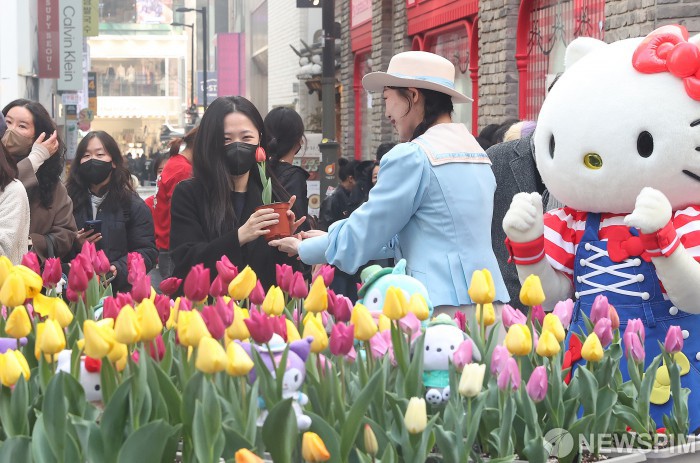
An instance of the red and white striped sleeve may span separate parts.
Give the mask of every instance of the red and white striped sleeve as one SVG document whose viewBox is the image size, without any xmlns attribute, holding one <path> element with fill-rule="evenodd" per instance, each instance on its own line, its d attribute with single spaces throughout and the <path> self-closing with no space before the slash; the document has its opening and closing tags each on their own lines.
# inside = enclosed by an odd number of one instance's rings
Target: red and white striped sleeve
<svg viewBox="0 0 700 463">
<path fill-rule="evenodd" d="M 692 206 L 675 212 L 672 221 L 681 242 L 687 251 L 696 261 L 700 262 L 700 206 Z"/>
<path fill-rule="evenodd" d="M 565 273 L 571 278 L 573 278 L 574 266 L 576 247 L 578 243 L 577 236 L 577 230 L 582 228 L 581 221 L 585 222 L 585 213 L 571 208 L 565 207 L 547 212 L 544 217 L 544 228 L 545 248 L 546 256 L 549 262 L 555 269 Z"/>
</svg>

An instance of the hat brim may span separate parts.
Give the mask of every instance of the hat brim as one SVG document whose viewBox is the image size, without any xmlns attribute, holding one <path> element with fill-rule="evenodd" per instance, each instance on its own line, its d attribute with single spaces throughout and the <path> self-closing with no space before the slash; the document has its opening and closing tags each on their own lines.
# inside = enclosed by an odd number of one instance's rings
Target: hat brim
<svg viewBox="0 0 700 463">
<path fill-rule="evenodd" d="M 453 103 L 468 103 L 474 100 L 461 93 L 447 86 L 425 80 L 400 77 L 384 72 L 379 71 L 370 73 L 364 76 L 362 80 L 362 84 L 365 89 L 370 92 L 378 92 L 383 91 L 384 87 L 411 87 L 432 90 L 451 95 Z"/>
<path fill-rule="evenodd" d="M 358 291 L 358 297 L 363 298 L 366 292 L 369 287 L 373 283 L 378 279 L 385 275 L 391 274 L 393 270 L 393 267 L 385 267 L 378 271 L 373 273 L 366 281 L 362 283 L 362 285 Z"/>
</svg>

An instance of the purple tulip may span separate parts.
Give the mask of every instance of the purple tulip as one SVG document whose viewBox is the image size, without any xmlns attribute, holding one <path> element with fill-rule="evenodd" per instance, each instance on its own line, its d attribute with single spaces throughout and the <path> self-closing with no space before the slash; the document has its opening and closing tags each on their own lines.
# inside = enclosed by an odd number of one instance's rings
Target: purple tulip
<svg viewBox="0 0 700 463">
<path fill-rule="evenodd" d="M 545 317 L 545 313 L 543 307 L 540 305 L 536 305 L 531 307 L 532 315 L 532 321 L 537 320 L 541 326 L 543 322 Z"/>
<path fill-rule="evenodd" d="M 570 325 L 573 313 L 574 303 L 571 299 L 566 299 L 568 300 L 558 302 L 555 306 L 553 312 L 560 320 L 564 329 L 568 329 Z"/>
<path fill-rule="evenodd" d="M 643 363 L 645 358 L 645 351 L 644 346 L 638 334 L 635 331 L 627 332 L 627 330 L 623 336 L 623 342 L 625 346 L 625 352 L 628 357 L 631 357 L 634 362 L 639 363 Z"/>
<path fill-rule="evenodd" d="M 466 339 L 458 346 L 457 350 L 453 353 L 453 357 L 452 361 L 458 371 L 461 371 L 465 365 L 472 363 L 473 358 L 473 349 L 474 347 L 472 342 L 470 339 Z"/>
<path fill-rule="evenodd" d="M 346 325 L 342 323 L 337 323 L 332 327 L 329 343 L 330 352 L 336 356 L 344 356 L 348 354 L 353 347 L 354 337 L 354 325 L 352 324 Z"/>
<path fill-rule="evenodd" d="M 527 324 L 527 317 L 518 309 L 513 308 L 510 304 L 504 304 L 502 312 L 502 318 L 503 324 L 506 330 L 513 324 Z"/>
<path fill-rule="evenodd" d="M 673 325 L 675 326 L 670 326 L 665 339 L 664 346 L 665 351 L 670 354 L 674 354 L 681 351 L 683 348 L 684 340 L 682 332 L 679 326 Z"/>
<path fill-rule="evenodd" d="M 23 255 L 21 260 L 21 264 L 35 272 L 36 274 L 41 275 L 41 271 L 39 261 L 36 253 L 30 251 Z"/>
<path fill-rule="evenodd" d="M 595 299 L 592 305 L 590 315 L 590 322 L 594 325 L 602 318 L 609 318 L 610 309 L 607 297 L 602 295 L 598 295 Z"/>
<path fill-rule="evenodd" d="M 545 399 L 548 388 L 548 381 L 546 368 L 543 366 L 539 366 L 534 369 L 530 378 L 526 386 L 527 393 L 532 400 L 536 402 L 540 402 Z"/>
<path fill-rule="evenodd" d="M 239 272 L 237 267 L 231 263 L 227 256 L 224 255 L 220 260 L 216 262 L 217 276 L 221 276 L 222 281 L 223 285 L 227 288 L 231 281 L 237 276 Z"/>
<path fill-rule="evenodd" d="M 194 302 L 199 302 L 204 300 L 208 296 L 210 285 L 210 270 L 202 264 L 198 264 L 192 267 L 185 279 L 184 286 L 184 293 L 187 298 Z"/>
<path fill-rule="evenodd" d="M 301 272 L 293 272 L 288 292 L 292 298 L 301 299 L 308 297 L 308 286 Z"/>
<path fill-rule="evenodd" d="M 491 372 L 494 376 L 499 374 L 505 366 L 506 362 L 510 357 L 510 353 L 506 347 L 502 345 L 497 345 L 494 349 L 492 356 L 490 368 Z"/>
<path fill-rule="evenodd" d="M 611 343 L 613 338 L 612 321 L 608 318 L 600 318 L 596 323 L 594 329 L 595 334 L 597 335 L 603 347 L 607 346 Z"/>
<path fill-rule="evenodd" d="M 210 306 L 208 305 L 203 308 L 201 315 L 209 332 L 213 338 L 219 340 L 223 338 L 226 328 L 218 312 L 214 306 Z"/>
<path fill-rule="evenodd" d="M 505 391 L 508 389 L 516 390 L 519 388 L 521 380 L 520 373 L 516 360 L 510 356 L 506 361 L 502 371 L 499 374 L 497 380 L 497 386 L 500 390 Z"/>
</svg>

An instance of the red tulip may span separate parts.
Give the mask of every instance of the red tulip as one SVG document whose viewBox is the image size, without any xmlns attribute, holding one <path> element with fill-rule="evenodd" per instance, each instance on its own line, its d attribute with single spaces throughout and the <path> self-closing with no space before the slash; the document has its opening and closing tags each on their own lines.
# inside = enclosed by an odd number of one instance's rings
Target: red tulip
<svg viewBox="0 0 700 463">
<path fill-rule="evenodd" d="M 68 277 L 68 288 L 77 294 L 86 291 L 88 284 L 88 277 L 82 260 L 79 255 L 71 261 L 71 265 Z"/>
<path fill-rule="evenodd" d="M 95 273 L 93 266 L 92 260 L 85 254 L 80 253 L 75 257 L 80 260 L 86 273 L 88 280 L 92 279 Z"/>
<path fill-rule="evenodd" d="M 285 315 L 281 315 L 276 317 L 270 317 L 273 323 L 273 332 L 278 335 L 282 337 L 285 342 L 287 342 L 288 337 L 286 319 Z"/>
<path fill-rule="evenodd" d="M 229 301 L 227 304 L 223 298 L 224 297 L 217 297 L 216 300 L 215 306 L 223 322 L 226 327 L 230 326 L 233 321 L 234 314 L 233 305 L 234 305 L 233 301 Z"/>
<path fill-rule="evenodd" d="M 213 297 L 218 297 L 223 296 L 228 294 L 228 285 L 224 281 L 220 273 L 219 275 L 216 276 L 209 289 L 209 294 Z"/>
<path fill-rule="evenodd" d="M 152 289 L 151 286 L 151 281 L 150 276 L 144 275 L 133 283 L 131 294 L 135 302 L 138 303 L 145 299 L 150 298 Z"/>
<path fill-rule="evenodd" d="M 36 253 L 30 251 L 23 255 L 21 260 L 21 264 L 30 269 L 39 275 L 41 274 L 40 264 Z"/>
<path fill-rule="evenodd" d="M 87 241 L 85 241 L 82 246 L 80 253 L 81 254 L 91 262 L 93 261 L 96 255 L 96 247 L 94 243 Z"/>
<path fill-rule="evenodd" d="M 184 293 L 187 298 L 194 302 L 199 302 L 205 300 L 208 294 L 210 285 L 210 270 L 202 264 L 199 264 L 192 267 L 185 280 L 184 285 Z"/>
<path fill-rule="evenodd" d="M 259 279 L 258 279 L 254 288 L 251 292 L 249 296 L 250 302 L 254 304 L 259 307 L 262 306 L 264 299 L 265 301 L 266 294 Z"/>
<path fill-rule="evenodd" d="M 283 265 L 276 264 L 276 278 L 277 286 L 281 288 L 283 292 L 289 293 L 290 291 L 291 281 L 293 273 L 292 267 L 286 264 L 281 264 Z"/>
<path fill-rule="evenodd" d="M 45 263 L 44 270 L 42 277 L 44 284 L 48 287 L 55 287 L 62 278 L 62 270 L 61 263 L 60 259 L 56 258 L 48 258 Z"/>
<path fill-rule="evenodd" d="M 224 255 L 216 264 L 216 267 L 218 274 L 221 278 L 226 289 L 230 283 L 239 273 L 238 269 L 235 265 L 231 263 L 228 257 Z"/>
<path fill-rule="evenodd" d="M 256 310 L 249 310 L 250 317 L 244 321 L 254 341 L 259 344 L 263 344 L 269 342 L 274 332 L 273 327 L 273 322 L 272 318 Z"/>
<path fill-rule="evenodd" d="M 177 292 L 183 280 L 175 277 L 171 277 L 164 280 L 160 283 L 159 288 L 162 293 L 170 297 Z"/>
<path fill-rule="evenodd" d="M 266 153 L 263 147 L 259 146 L 258 146 L 255 153 L 256 161 L 257 162 L 265 162 L 266 160 Z"/>
<path fill-rule="evenodd" d="M 102 275 L 107 274 L 110 270 L 111 265 L 103 250 L 99 250 L 93 259 L 92 264 L 94 269 L 97 274 Z"/>
<path fill-rule="evenodd" d="M 127 305 L 135 306 L 135 302 L 130 293 L 118 293 L 116 297 L 115 297 L 118 308 L 120 309 Z"/>
<path fill-rule="evenodd" d="M 353 347 L 354 337 L 354 325 L 352 324 L 346 325 L 342 323 L 336 323 L 331 330 L 331 335 L 329 341 L 329 347 L 332 354 L 336 356 L 344 356 L 348 354 Z"/>
<path fill-rule="evenodd" d="M 347 322 L 350 320 L 353 308 L 352 301 L 348 298 L 344 296 L 337 296 L 335 302 L 333 314 L 336 322 Z"/>
<path fill-rule="evenodd" d="M 290 284 L 289 291 L 289 295 L 293 298 L 301 299 L 307 297 L 309 291 L 308 286 L 301 272 L 294 272 Z"/>
<path fill-rule="evenodd" d="M 326 287 L 330 286 L 334 278 L 335 267 L 327 264 L 323 264 L 319 269 L 312 277 L 312 281 L 316 281 L 315 280 L 317 276 L 321 276 L 323 279 Z"/>
<path fill-rule="evenodd" d="M 66 289 L 65 295 L 69 302 L 77 302 L 79 299 L 81 295 L 84 302 L 85 300 L 86 302 L 86 295 L 83 291 L 83 293 L 76 293 L 72 288 L 68 287 Z"/>
<path fill-rule="evenodd" d="M 212 337 L 219 340 L 223 338 L 226 328 L 218 312 L 214 306 L 208 306 L 205 306 L 201 313 L 203 319 Z"/>
<path fill-rule="evenodd" d="M 178 311 L 191 311 L 192 309 L 192 303 L 189 299 L 185 298 L 180 298 L 180 302 L 178 306 Z"/>
<path fill-rule="evenodd" d="M 466 327 L 466 317 L 464 313 L 460 311 L 457 311 L 454 316 L 454 320 L 455 320 L 459 328 L 463 331 L 465 331 Z"/>
<path fill-rule="evenodd" d="M 117 300 L 113 297 L 109 296 L 104 299 L 103 304 L 103 312 L 102 317 L 103 319 L 107 318 L 111 318 L 115 320 L 120 311 L 122 306 L 119 306 Z"/>
<path fill-rule="evenodd" d="M 136 252 L 130 252 L 127 257 L 127 279 L 129 283 L 133 285 L 135 281 L 141 277 L 141 276 L 146 274 L 146 270 L 145 263 L 143 257 L 140 253 Z"/>
<path fill-rule="evenodd" d="M 169 318 L 170 316 L 171 305 L 171 301 L 169 297 L 162 294 L 160 294 L 155 296 L 154 304 L 158 313 L 160 319 L 164 326 Z"/>
<path fill-rule="evenodd" d="M 664 346 L 665 351 L 670 354 L 674 354 L 679 352 L 683 349 L 684 341 L 683 335 L 680 327 L 678 326 L 674 325 L 670 326 L 665 339 Z"/>
</svg>

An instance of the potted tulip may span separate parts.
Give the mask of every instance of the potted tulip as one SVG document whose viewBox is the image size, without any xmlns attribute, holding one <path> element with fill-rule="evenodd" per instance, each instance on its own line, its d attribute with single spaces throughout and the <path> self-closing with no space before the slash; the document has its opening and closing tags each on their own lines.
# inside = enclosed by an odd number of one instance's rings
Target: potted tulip
<svg viewBox="0 0 700 463">
<path fill-rule="evenodd" d="M 259 146 L 256 151 L 256 159 L 258 170 L 263 187 L 262 196 L 263 205 L 256 208 L 256 210 L 263 209 L 273 209 L 279 216 L 279 222 L 269 227 L 270 232 L 265 235 L 265 239 L 269 241 L 289 236 L 290 232 L 290 224 L 287 216 L 287 212 L 291 206 L 289 202 L 272 202 L 272 190 L 271 179 L 268 177 L 266 169 L 266 154 L 264 149 Z"/>
</svg>

